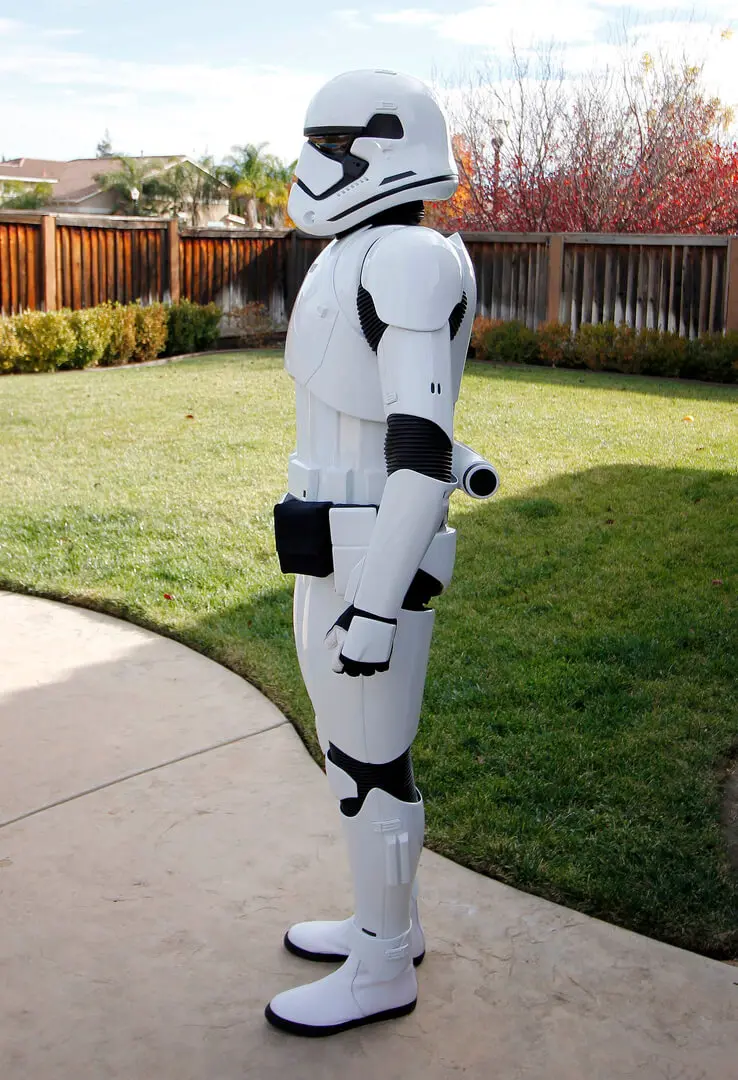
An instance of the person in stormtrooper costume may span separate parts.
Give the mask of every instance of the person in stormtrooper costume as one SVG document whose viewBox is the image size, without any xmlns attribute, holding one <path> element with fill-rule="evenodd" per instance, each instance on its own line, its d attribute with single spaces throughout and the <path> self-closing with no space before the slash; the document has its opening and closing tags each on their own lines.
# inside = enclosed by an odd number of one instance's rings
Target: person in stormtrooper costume
<svg viewBox="0 0 738 1080">
<path fill-rule="evenodd" d="M 459 182 L 445 118 L 430 90 L 418 80 L 385 70 L 344 73 L 326 84 L 311 101 L 287 211 L 300 230 L 317 237 L 335 237 L 310 267 L 295 303 L 287 335 L 285 363 L 296 387 L 296 446 L 288 465 L 288 493 L 275 508 L 276 545 L 283 572 L 295 573 L 294 626 L 300 668 L 314 708 L 329 784 L 339 803 L 354 885 L 355 914 L 344 921 L 299 922 L 286 932 L 284 944 L 295 955 L 317 961 L 345 961 L 327 977 L 278 994 L 265 1009 L 268 1021 L 278 1028 L 301 1035 L 326 1035 L 411 1012 L 417 1000 L 416 966 L 424 959 L 424 935 L 418 916 L 415 877 L 424 834 L 424 805 L 414 782 L 410 748 L 417 731 L 435 612 L 426 604 L 451 581 L 456 535 L 447 525 L 448 499 L 456 487 L 477 498 L 489 497 L 498 485 L 493 466 L 453 438 L 453 418 L 476 305 L 475 273 L 462 241 L 421 226 L 423 202 L 451 198 Z"/>
</svg>

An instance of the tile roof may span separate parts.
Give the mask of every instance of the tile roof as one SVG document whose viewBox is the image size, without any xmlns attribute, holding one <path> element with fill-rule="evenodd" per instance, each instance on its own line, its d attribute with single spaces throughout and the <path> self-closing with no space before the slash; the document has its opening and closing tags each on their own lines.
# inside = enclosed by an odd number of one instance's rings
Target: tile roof
<svg viewBox="0 0 738 1080">
<path fill-rule="evenodd" d="M 119 158 L 74 159 L 69 161 L 61 161 L 27 158 L 18 158 L 0 163 L 0 180 L 22 179 L 54 182 L 53 199 L 58 202 L 72 202 L 81 200 L 100 191 L 100 185 L 94 178 L 96 174 L 118 171 L 119 166 Z M 155 163 L 167 164 L 171 162 L 188 160 L 185 155 L 145 155 L 145 160 Z"/>
</svg>

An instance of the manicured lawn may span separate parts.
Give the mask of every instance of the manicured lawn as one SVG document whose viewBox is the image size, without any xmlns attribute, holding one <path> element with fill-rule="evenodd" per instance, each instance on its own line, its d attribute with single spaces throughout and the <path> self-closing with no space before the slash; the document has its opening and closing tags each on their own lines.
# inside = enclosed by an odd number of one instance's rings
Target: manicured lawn
<svg viewBox="0 0 738 1080">
<path fill-rule="evenodd" d="M 503 491 L 486 505 L 454 495 L 452 518 L 460 533 L 455 583 L 436 605 L 439 611 L 416 759 L 418 780 L 427 802 L 429 846 L 502 880 L 642 932 L 718 956 L 738 956 L 738 873 L 729 869 L 720 823 L 722 780 L 738 748 L 738 696 L 736 691 L 738 551 L 738 389 L 577 372 L 469 365 L 457 414 L 457 433 L 499 465 Z M 310 709 L 299 678 L 291 636 L 291 580 L 280 577 L 271 539 L 271 506 L 283 491 L 293 428 L 291 388 L 277 353 L 222 355 L 146 369 L 2 378 L 0 387 L 0 585 L 84 602 L 163 630 L 249 677 L 288 713 L 315 752 Z"/>
</svg>

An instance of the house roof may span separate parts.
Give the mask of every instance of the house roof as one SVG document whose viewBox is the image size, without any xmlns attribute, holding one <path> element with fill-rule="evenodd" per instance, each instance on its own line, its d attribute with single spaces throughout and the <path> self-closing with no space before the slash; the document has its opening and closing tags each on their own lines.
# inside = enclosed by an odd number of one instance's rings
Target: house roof
<svg viewBox="0 0 738 1080">
<path fill-rule="evenodd" d="M 55 172 L 51 173 L 48 169 L 49 165 L 57 166 L 63 163 L 45 161 L 38 159 L 20 158 L 7 161 L 0 162 L 0 181 L 17 180 L 32 182 L 56 184 L 59 180 Z"/>
<path fill-rule="evenodd" d="M 80 202 L 100 191 L 100 184 L 94 179 L 95 175 L 117 171 L 119 167 L 119 158 L 74 159 L 69 161 L 61 161 L 25 158 L 19 158 L 0 163 L 0 180 L 24 180 L 30 182 L 46 182 L 54 184 L 53 195 L 54 202 Z M 145 155 L 143 159 L 164 168 L 185 161 L 199 169 L 203 168 L 185 155 Z"/>
</svg>

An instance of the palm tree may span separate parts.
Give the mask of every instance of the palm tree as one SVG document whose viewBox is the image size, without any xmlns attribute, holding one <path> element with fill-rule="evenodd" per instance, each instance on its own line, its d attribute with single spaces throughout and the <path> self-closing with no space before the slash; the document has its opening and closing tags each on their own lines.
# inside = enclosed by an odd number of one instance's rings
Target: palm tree
<svg viewBox="0 0 738 1080">
<path fill-rule="evenodd" d="M 193 224 L 200 224 L 200 213 L 215 202 L 225 198 L 224 183 L 217 175 L 218 168 L 211 156 L 203 156 L 195 167 L 191 161 L 179 161 L 167 167 L 155 177 L 155 191 L 161 210 L 173 216 L 184 213 L 190 218 Z"/>
<path fill-rule="evenodd" d="M 297 164 L 296 160 L 286 165 L 275 157 L 271 159 L 270 172 L 271 183 L 269 196 L 265 200 L 265 205 L 270 213 L 271 223 L 275 228 L 283 228 L 285 224 L 288 198 L 293 175 Z"/>
<path fill-rule="evenodd" d="M 283 222 L 290 180 L 295 165 L 286 165 L 275 156 L 264 152 L 267 143 L 234 145 L 231 154 L 220 167 L 219 174 L 231 186 L 232 196 L 236 204 L 235 208 L 244 213 L 250 227 L 257 227 L 261 224 L 260 217 L 267 218 L 273 223 Z"/>
<path fill-rule="evenodd" d="M 51 183 L 37 183 L 30 189 L 22 183 L 15 181 L 7 181 L 4 185 L 0 185 L 0 208 L 20 210 L 37 209 L 44 207 L 51 201 L 53 195 Z"/>
<path fill-rule="evenodd" d="M 158 212 L 157 199 L 160 195 L 159 175 L 162 165 L 145 158 L 120 157 L 118 171 L 97 174 L 93 177 L 100 185 L 103 190 L 116 192 L 116 210 L 128 214 L 152 215 Z"/>
</svg>

